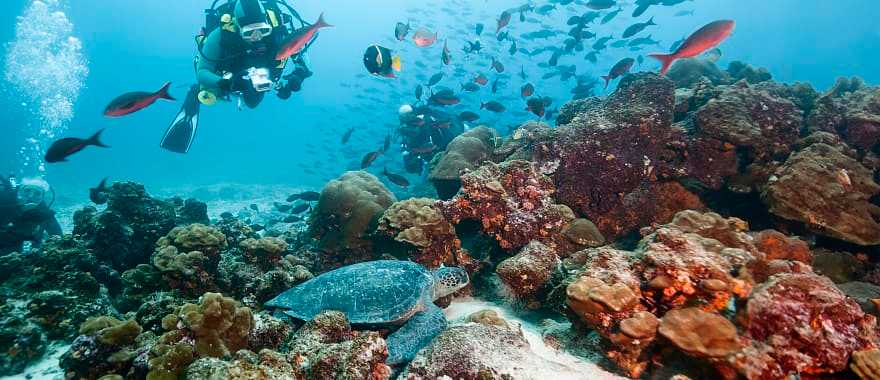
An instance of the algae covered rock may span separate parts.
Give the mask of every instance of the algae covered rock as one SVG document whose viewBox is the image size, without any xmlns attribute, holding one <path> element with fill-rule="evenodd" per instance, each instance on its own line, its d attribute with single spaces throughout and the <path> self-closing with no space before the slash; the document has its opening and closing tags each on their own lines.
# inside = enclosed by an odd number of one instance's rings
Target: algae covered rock
<svg viewBox="0 0 880 380">
<path fill-rule="evenodd" d="M 509 293 L 515 301 L 521 302 L 530 308 L 538 309 L 540 305 L 539 298 L 548 290 L 547 286 L 555 269 L 560 265 L 560 260 L 556 253 L 545 245 L 537 241 L 533 241 L 524 247 L 518 254 L 503 261 L 496 266 L 496 272 Z"/>
<path fill-rule="evenodd" d="M 95 379 L 108 374 L 128 374 L 136 355 L 137 345 L 137 338 L 143 330 L 135 320 L 122 321 L 111 316 L 102 316 L 89 319 L 79 326 L 80 336 L 75 339 L 68 350 L 61 357 L 60 364 L 67 378 L 86 378 Z"/>
<path fill-rule="evenodd" d="M 817 100 L 815 111 L 811 113 L 808 119 L 808 125 L 811 131 L 824 131 L 839 134 L 850 145 L 864 152 L 870 152 L 880 144 L 880 87 L 869 87 L 856 78 L 849 80 L 840 78 L 833 89 Z"/>
<path fill-rule="evenodd" d="M 374 175 L 364 172 L 347 172 L 337 179 L 329 182 L 322 191 L 318 203 L 313 212 L 308 235 L 317 240 L 317 248 L 323 252 L 321 259 L 326 270 L 344 265 L 367 260 L 374 257 L 371 247 L 371 241 L 365 236 L 372 232 L 383 212 L 397 200 L 394 196 Z"/>
<path fill-rule="evenodd" d="M 460 177 L 464 172 L 475 169 L 485 161 L 490 159 L 499 134 L 492 128 L 481 126 L 470 130 L 458 136 L 450 142 L 445 152 L 437 157 L 432 167 L 428 178 L 434 185 L 441 199 L 448 199 L 455 195 L 461 184 Z"/>
</svg>

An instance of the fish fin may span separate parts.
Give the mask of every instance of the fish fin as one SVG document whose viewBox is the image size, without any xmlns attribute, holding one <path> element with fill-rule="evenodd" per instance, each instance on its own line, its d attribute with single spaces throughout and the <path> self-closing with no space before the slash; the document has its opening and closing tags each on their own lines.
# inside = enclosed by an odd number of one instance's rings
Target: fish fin
<svg viewBox="0 0 880 380">
<path fill-rule="evenodd" d="M 486 103 L 482 102 L 481 101 L 480 109 L 485 109 L 486 105 Z"/>
<path fill-rule="evenodd" d="M 86 143 L 89 145 L 93 145 L 99 147 L 110 148 L 110 146 L 106 145 L 100 141 L 100 135 L 103 133 L 104 129 L 101 129 L 98 131 L 92 136 L 88 139 Z"/>
<path fill-rule="evenodd" d="M 671 65 L 677 58 L 674 54 L 649 54 L 648 56 L 653 58 L 661 62 L 662 66 L 661 68 L 660 75 L 663 76 L 667 73 Z"/>
<path fill-rule="evenodd" d="M 400 72 L 402 68 L 401 57 L 398 55 L 393 57 L 392 58 L 391 66 L 393 70 Z"/>
<path fill-rule="evenodd" d="M 172 82 L 166 82 L 163 86 L 156 94 L 159 98 L 168 100 L 173 101 L 177 101 L 174 97 L 170 95 L 168 91 L 170 87 L 171 83 Z"/>
<path fill-rule="evenodd" d="M 106 190 L 106 183 L 108 179 L 108 177 L 104 177 L 96 189 L 100 191 L 102 191 Z"/>
<path fill-rule="evenodd" d="M 329 27 L 333 27 L 335 26 L 328 23 L 324 20 L 324 15 L 322 12 L 319 16 L 318 20 L 313 25 L 313 27 L 318 29 L 323 28 Z"/>
<path fill-rule="evenodd" d="M 601 78 L 605 80 L 605 84 L 604 89 L 607 89 L 611 78 L 610 76 L 602 76 Z"/>
</svg>

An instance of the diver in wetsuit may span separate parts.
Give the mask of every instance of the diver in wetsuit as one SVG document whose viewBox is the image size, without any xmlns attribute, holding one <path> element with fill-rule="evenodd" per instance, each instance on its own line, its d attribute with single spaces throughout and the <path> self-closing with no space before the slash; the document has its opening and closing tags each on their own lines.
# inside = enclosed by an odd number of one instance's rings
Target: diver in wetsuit
<svg viewBox="0 0 880 380">
<path fill-rule="evenodd" d="M 30 241 L 33 247 L 39 247 L 42 243 L 45 236 L 53 236 L 63 234 L 60 225 L 55 217 L 55 212 L 50 208 L 54 200 L 50 187 L 44 180 L 35 178 L 24 179 L 20 185 L 15 183 L 14 177 L 10 176 L 9 178 L 0 178 L 0 254 L 22 251 L 24 243 Z"/>
<path fill-rule="evenodd" d="M 196 75 L 199 83 L 191 88 L 183 107 L 166 133 L 161 144 L 163 148 L 180 153 L 187 153 L 192 143 L 197 125 L 200 104 L 214 105 L 218 99 L 227 100 L 234 95 L 249 108 L 257 107 L 269 91 L 275 90 L 279 98 L 288 99 L 292 93 L 300 91 L 304 80 L 313 75 L 306 65 L 303 52 L 281 61 L 275 59 L 285 39 L 294 32 L 293 19 L 297 19 L 306 27 L 297 13 L 282 0 L 229 0 L 218 8 L 216 0 L 212 9 L 207 10 L 206 26 L 197 40 L 199 53 L 196 58 Z M 288 75 L 283 74 L 290 62 L 294 67 Z M 282 5 L 287 9 L 286 13 L 281 10 Z"/>
<path fill-rule="evenodd" d="M 425 169 L 426 163 L 430 162 L 434 155 L 445 150 L 447 146 L 455 137 L 464 132 L 464 125 L 456 116 L 427 105 L 421 105 L 416 107 L 406 104 L 399 108 L 399 116 L 400 126 L 398 130 L 403 140 L 403 160 L 407 173 L 420 173 Z"/>
</svg>

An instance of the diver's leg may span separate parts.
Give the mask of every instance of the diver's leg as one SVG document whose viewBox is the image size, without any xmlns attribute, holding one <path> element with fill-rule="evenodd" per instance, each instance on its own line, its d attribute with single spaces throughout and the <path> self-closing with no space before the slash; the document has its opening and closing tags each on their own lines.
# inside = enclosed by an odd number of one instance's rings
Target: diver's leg
<svg viewBox="0 0 880 380">
<path fill-rule="evenodd" d="M 418 351 L 426 346 L 447 327 L 447 321 L 441 309 L 432 303 L 430 303 L 426 310 L 414 315 L 399 329 L 387 338 L 387 343 L 389 352 L 389 356 L 385 363 L 393 365 L 405 363 L 411 361 L 415 356 Z"/>
</svg>

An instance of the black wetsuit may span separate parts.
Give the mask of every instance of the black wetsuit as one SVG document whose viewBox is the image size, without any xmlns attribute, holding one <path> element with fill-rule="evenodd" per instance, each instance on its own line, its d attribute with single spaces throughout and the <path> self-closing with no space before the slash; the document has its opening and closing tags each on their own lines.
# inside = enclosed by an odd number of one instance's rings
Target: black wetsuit
<svg viewBox="0 0 880 380">
<path fill-rule="evenodd" d="M 4 194 L 0 196 L 0 254 L 5 254 L 16 251 L 21 252 L 24 242 L 30 241 L 36 248 L 41 245 L 45 233 L 51 236 L 63 234 L 60 225 L 55 217 L 55 212 L 43 204 L 33 209 L 25 210 L 16 204 L 14 192 L 0 190 Z M 12 193 L 10 203 L 9 193 Z"/>
<path fill-rule="evenodd" d="M 404 166 L 409 173 L 418 173 L 422 171 L 425 162 L 430 162 L 434 155 L 445 150 L 448 145 L 453 139 L 464 131 L 464 126 L 455 116 L 439 109 L 424 105 L 415 108 L 408 116 L 401 121 L 400 134 L 403 139 L 404 149 L 410 153 L 404 156 Z"/>
<path fill-rule="evenodd" d="M 257 92 L 249 80 L 244 78 L 249 68 L 265 68 L 269 70 L 272 81 L 276 83 L 280 81 L 287 62 L 277 61 L 275 57 L 288 33 L 287 28 L 280 26 L 273 29 L 272 35 L 264 37 L 261 41 L 252 43 L 244 40 L 238 33 L 228 31 L 218 27 L 205 38 L 197 66 L 197 74 L 200 85 L 212 90 L 220 97 L 225 97 L 232 92 L 241 92 L 244 103 L 250 108 L 254 108 L 265 98 L 265 92 Z M 298 92 L 301 88 L 302 81 L 312 75 L 300 55 L 289 58 L 297 67 L 291 74 L 284 77 L 288 82 L 278 90 L 278 96 L 286 100 L 292 92 Z M 221 75 L 226 72 L 232 73 L 232 79 L 227 81 Z"/>
</svg>

